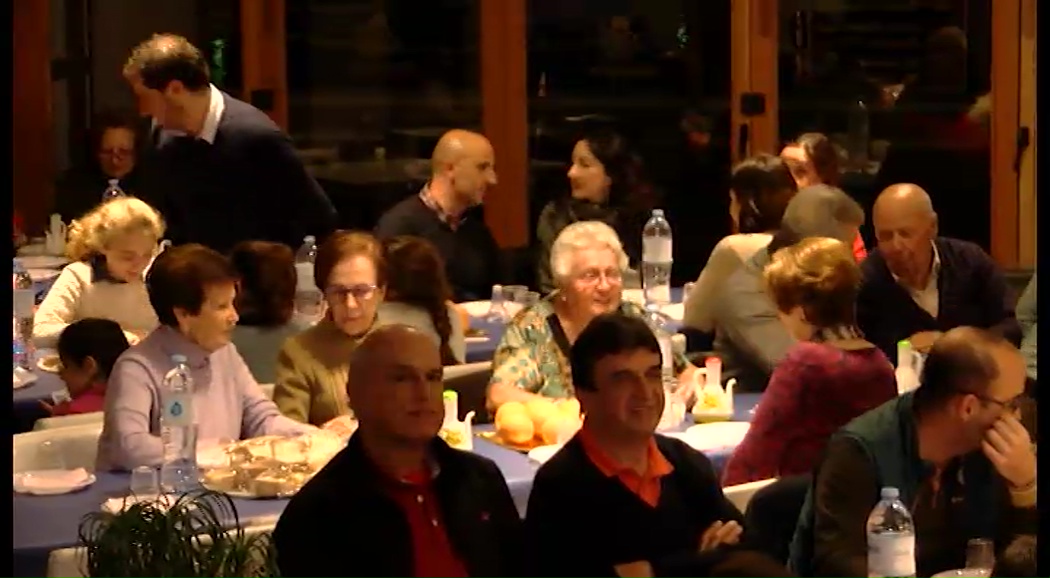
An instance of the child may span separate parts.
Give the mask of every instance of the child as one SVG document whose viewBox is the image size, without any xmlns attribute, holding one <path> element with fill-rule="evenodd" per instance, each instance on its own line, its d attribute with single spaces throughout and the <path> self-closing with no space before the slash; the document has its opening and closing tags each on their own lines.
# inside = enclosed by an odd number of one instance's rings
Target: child
<svg viewBox="0 0 1050 578">
<path fill-rule="evenodd" d="M 102 203 L 79 220 L 74 221 L 69 228 L 66 253 L 74 262 L 65 267 L 38 308 L 34 320 L 33 336 L 37 347 L 53 347 L 60 333 L 72 322 L 87 318 L 110 319 L 118 323 L 132 344 L 159 324 L 150 302 L 142 275 L 152 259 L 165 230 L 160 215 L 151 207 L 135 197 L 121 197 Z"/>
<path fill-rule="evenodd" d="M 54 405 L 42 402 L 53 416 L 103 411 L 106 385 L 109 375 L 118 357 L 130 347 L 124 332 L 116 322 L 107 319 L 89 318 L 77 321 L 67 326 L 58 337 L 57 349 L 61 363 L 60 376 L 65 383 L 71 399 Z"/>
</svg>

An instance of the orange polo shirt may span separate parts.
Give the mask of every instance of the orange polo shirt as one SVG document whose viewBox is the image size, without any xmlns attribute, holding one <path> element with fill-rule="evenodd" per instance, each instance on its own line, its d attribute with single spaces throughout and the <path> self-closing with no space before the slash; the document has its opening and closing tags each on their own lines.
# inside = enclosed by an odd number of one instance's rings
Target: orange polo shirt
<svg viewBox="0 0 1050 578">
<path fill-rule="evenodd" d="M 622 466 L 614 461 L 597 446 L 586 429 L 579 432 L 580 441 L 585 453 L 592 463 L 606 476 L 615 477 L 628 489 L 651 507 L 656 507 L 659 501 L 661 490 L 661 478 L 673 472 L 674 467 L 662 454 L 655 443 L 655 439 L 649 440 L 646 470 L 642 475 L 630 468 Z"/>
<path fill-rule="evenodd" d="M 438 503 L 432 487 L 433 476 L 431 472 L 421 472 L 399 480 L 389 480 L 386 487 L 388 494 L 399 506 L 404 514 L 410 530 L 412 545 L 414 572 L 415 577 L 441 577 L 458 578 L 468 576 L 466 569 L 456 553 L 447 534 Z"/>
</svg>

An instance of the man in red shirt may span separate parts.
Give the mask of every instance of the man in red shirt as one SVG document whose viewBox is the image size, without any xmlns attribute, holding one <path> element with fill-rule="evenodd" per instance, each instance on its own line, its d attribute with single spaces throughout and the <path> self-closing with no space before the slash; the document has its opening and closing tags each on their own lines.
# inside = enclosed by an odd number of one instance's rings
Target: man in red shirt
<svg viewBox="0 0 1050 578">
<path fill-rule="evenodd" d="M 437 344 L 417 329 L 397 325 L 378 328 L 363 341 L 352 355 L 347 391 L 359 424 L 346 449 L 336 455 L 289 503 L 273 532 L 280 572 L 287 577 L 345 576 L 520 576 L 520 518 L 502 475 L 494 463 L 484 457 L 450 448 L 437 435 L 443 421 L 443 370 Z"/>
</svg>

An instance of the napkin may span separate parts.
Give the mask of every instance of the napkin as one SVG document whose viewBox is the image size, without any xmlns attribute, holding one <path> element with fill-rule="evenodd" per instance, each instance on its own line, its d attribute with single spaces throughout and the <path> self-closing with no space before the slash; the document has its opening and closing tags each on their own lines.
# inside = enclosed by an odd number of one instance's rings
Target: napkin
<svg viewBox="0 0 1050 578">
<path fill-rule="evenodd" d="M 90 474 L 85 468 L 77 468 L 73 470 L 47 470 L 35 472 L 29 472 L 22 475 L 20 485 L 26 490 L 49 491 L 55 491 L 70 490 L 88 481 Z"/>
<path fill-rule="evenodd" d="M 13 371 L 13 388 L 16 389 L 26 386 L 36 381 L 37 376 L 31 372 L 21 367 L 16 367 Z"/>
</svg>

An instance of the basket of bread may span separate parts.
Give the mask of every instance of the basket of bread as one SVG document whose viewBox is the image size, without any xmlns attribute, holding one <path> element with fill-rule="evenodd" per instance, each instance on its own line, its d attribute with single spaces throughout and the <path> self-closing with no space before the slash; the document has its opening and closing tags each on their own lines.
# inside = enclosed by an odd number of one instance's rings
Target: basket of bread
<svg viewBox="0 0 1050 578">
<path fill-rule="evenodd" d="M 198 465 L 200 469 L 202 485 L 209 489 L 226 493 L 233 497 L 258 499 L 273 498 L 285 498 L 293 495 L 336 454 L 345 446 L 346 440 L 336 434 L 322 430 L 307 435 L 295 437 L 265 436 L 212 447 L 198 452 Z"/>
<path fill-rule="evenodd" d="M 582 424 L 579 401 L 574 398 L 555 400 L 540 398 L 523 403 L 519 402 L 508 402 L 500 406 L 496 413 L 494 421 L 495 431 L 479 434 L 493 442 L 520 451 L 526 452 L 540 446 L 563 443 L 573 436 Z"/>
</svg>

